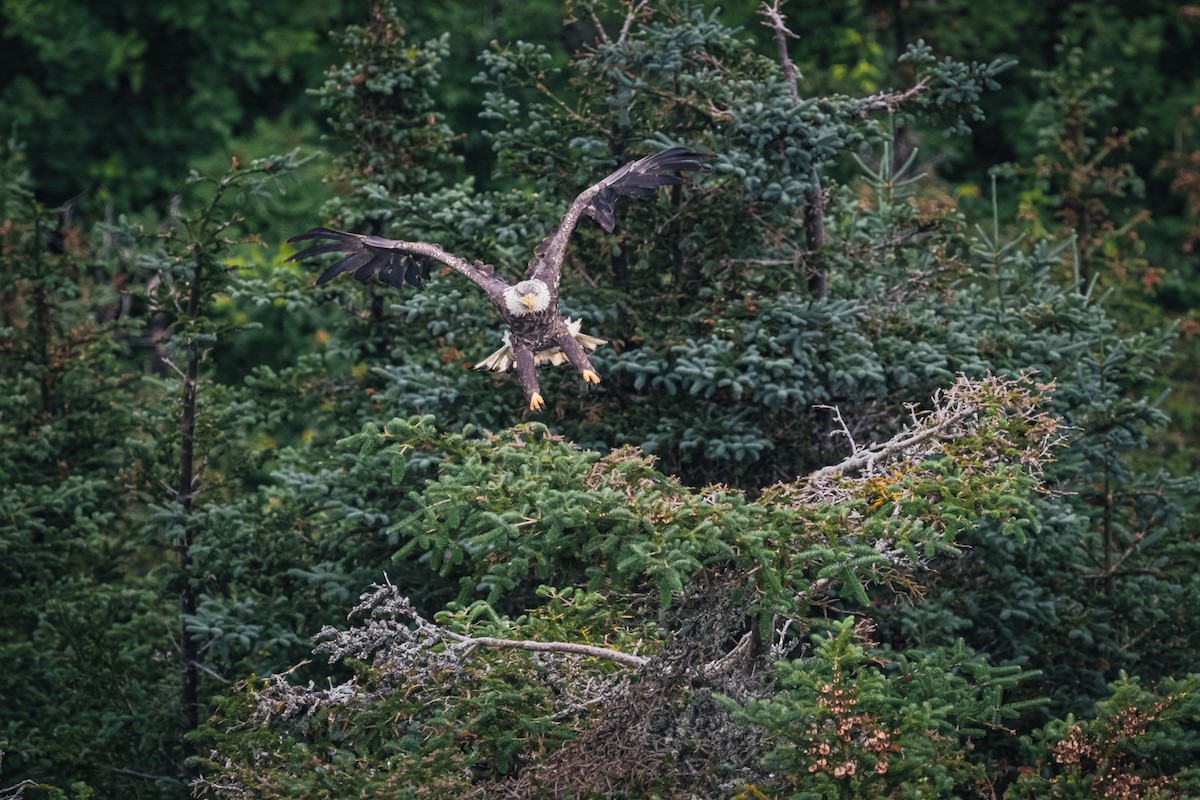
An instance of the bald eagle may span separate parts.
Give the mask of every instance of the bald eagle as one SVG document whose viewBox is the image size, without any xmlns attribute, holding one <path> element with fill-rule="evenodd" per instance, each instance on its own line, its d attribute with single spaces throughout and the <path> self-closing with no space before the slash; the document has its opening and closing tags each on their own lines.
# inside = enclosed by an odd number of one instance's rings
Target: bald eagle
<svg viewBox="0 0 1200 800">
<path fill-rule="evenodd" d="M 711 155 L 678 146 L 628 163 L 580 193 L 568 209 L 555 232 L 536 247 L 523 281 L 512 284 L 495 273 L 494 266 L 477 261 L 473 264 L 442 249 L 438 244 L 396 240 L 317 227 L 291 238 L 289 242 L 328 239 L 331 243 L 312 246 L 288 258 L 292 262 L 329 252 L 341 252 L 344 257 L 323 272 L 316 282 L 318 286 L 348 271 L 358 282 L 373 278 L 400 289 L 407 283 L 422 291 L 433 260 L 446 265 L 484 290 L 505 322 L 504 346 L 474 367 L 502 372 L 515 367 L 530 410 L 539 411 L 544 405 L 537 378 L 537 367 L 544 364 L 557 365 L 570 361 L 587 384 L 601 382 L 587 354 L 606 341 L 580 332 L 580 322 L 564 319 L 559 310 L 559 281 L 567 243 L 581 216 L 588 215 L 610 234 L 614 226 L 614 205 L 620 196 L 650 197 L 659 187 L 684 183 L 679 173 L 702 170 Z"/>
</svg>

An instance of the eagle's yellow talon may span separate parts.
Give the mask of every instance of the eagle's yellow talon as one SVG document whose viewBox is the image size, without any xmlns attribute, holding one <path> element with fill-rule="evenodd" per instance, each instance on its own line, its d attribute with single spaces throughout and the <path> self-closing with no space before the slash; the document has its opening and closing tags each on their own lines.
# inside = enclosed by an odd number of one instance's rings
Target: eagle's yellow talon
<svg viewBox="0 0 1200 800">
<path fill-rule="evenodd" d="M 542 409 L 545 404 L 543 398 L 540 394 L 535 392 L 530 399 L 529 408 L 532 411 L 537 411 Z"/>
<path fill-rule="evenodd" d="M 582 373 L 582 377 L 586 383 L 592 383 L 596 384 L 600 383 L 600 378 L 598 374 L 591 370 L 584 370 Z"/>
</svg>

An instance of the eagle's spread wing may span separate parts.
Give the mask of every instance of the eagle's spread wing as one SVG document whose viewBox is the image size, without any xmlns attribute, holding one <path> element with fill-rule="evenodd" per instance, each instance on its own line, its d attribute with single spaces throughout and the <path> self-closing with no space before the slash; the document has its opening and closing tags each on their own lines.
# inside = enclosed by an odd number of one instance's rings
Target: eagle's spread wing
<svg viewBox="0 0 1200 800">
<path fill-rule="evenodd" d="M 320 286 L 342 273 L 349 272 L 356 281 L 364 282 L 373 277 L 384 283 L 400 289 L 407 283 L 420 290 L 424 290 L 424 281 L 430 277 L 430 262 L 435 261 L 445 264 L 477 285 L 496 300 L 507 285 L 503 279 L 493 274 L 486 265 L 473 265 L 431 243 L 402 241 L 317 227 L 289 239 L 292 243 L 309 240 L 328 240 L 332 243 L 314 245 L 291 256 L 287 261 L 298 261 L 320 254 L 340 251 L 345 256 L 323 272 L 316 282 Z"/>
<path fill-rule="evenodd" d="M 660 186 L 683 184 L 684 179 L 678 172 L 697 171 L 706 168 L 699 162 L 712 158 L 711 154 L 697 152 L 687 148 L 677 147 L 625 164 L 594 186 L 598 191 L 587 200 L 582 194 L 575 202 L 583 201 L 583 212 L 592 218 L 608 232 L 612 232 L 614 225 L 614 206 L 620 196 L 638 197 L 642 198 L 652 196 Z"/>
<path fill-rule="evenodd" d="M 529 277 L 539 279 L 556 287 L 567 242 L 581 215 L 591 216 L 605 231 L 612 232 L 614 225 L 614 205 L 620 197 L 650 197 L 659 187 L 682 184 L 685 179 L 678 173 L 703 170 L 703 161 L 712 158 L 711 154 L 696 151 L 682 147 L 673 148 L 627 163 L 597 183 L 581 192 L 563 217 L 557 230 L 534 251 L 538 257 L 531 265 Z"/>
</svg>

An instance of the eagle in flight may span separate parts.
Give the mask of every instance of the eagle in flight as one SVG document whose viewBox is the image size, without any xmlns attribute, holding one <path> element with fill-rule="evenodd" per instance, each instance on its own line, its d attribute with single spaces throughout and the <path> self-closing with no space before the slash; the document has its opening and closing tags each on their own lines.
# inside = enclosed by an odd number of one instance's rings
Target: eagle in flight
<svg viewBox="0 0 1200 800">
<path fill-rule="evenodd" d="M 446 265 L 485 291 L 507 325 L 502 347 L 474 368 L 503 372 L 515 367 L 531 411 L 543 408 L 536 370 L 542 364 L 558 365 L 570 361 L 587 384 L 601 382 L 587 354 L 606 341 L 580 332 L 580 322 L 564 319 L 559 309 L 559 283 L 567 242 L 582 215 L 588 215 L 610 234 L 614 226 L 614 206 L 619 196 L 650 197 L 659 187 L 684 183 L 681 173 L 704 169 L 703 161 L 713 156 L 680 146 L 627 163 L 578 195 L 563 217 L 557 229 L 535 249 L 523 281 L 511 284 L 496 273 L 492 265 L 476 261 L 472 264 L 432 243 L 396 240 L 317 227 L 291 238 L 289 242 L 328 239 L 331 243 L 314 245 L 288 258 L 293 262 L 329 252 L 342 252 L 343 258 L 322 273 L 316 282 L 318 286 L 347 271 L 359 282 L 373 278 L 400 289 L 407 283 L 423 291 L 432 260 Z"/>
</svg>

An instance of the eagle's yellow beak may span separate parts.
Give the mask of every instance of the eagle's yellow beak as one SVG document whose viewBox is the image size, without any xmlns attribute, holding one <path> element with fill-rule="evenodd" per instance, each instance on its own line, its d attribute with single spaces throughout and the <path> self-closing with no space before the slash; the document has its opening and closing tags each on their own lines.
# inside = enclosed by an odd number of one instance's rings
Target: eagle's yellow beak
<svg viewBox="0 0 1200 800">
<path fill-rule="evenodd" d="M 528 307 L 530 311 L 533 311 L 535 306 L 536 302 L 535 298 L 531 297 L 520 297 L 520 302 Z"/>
</svg>

